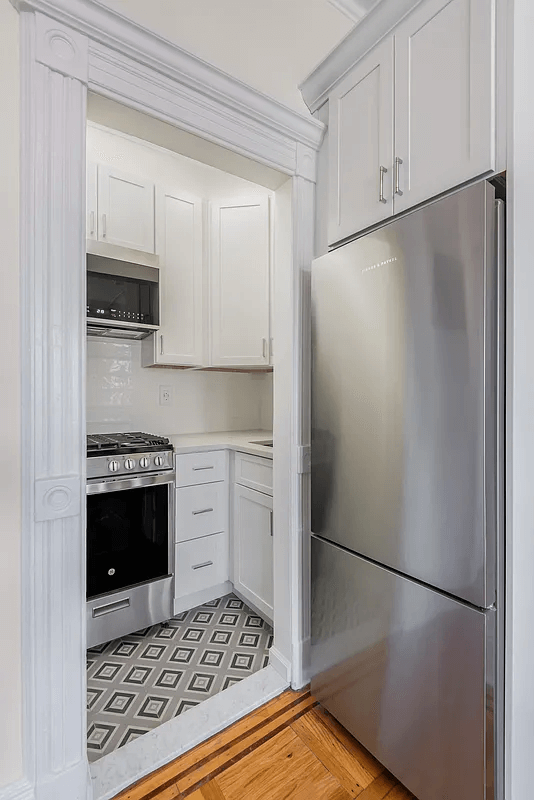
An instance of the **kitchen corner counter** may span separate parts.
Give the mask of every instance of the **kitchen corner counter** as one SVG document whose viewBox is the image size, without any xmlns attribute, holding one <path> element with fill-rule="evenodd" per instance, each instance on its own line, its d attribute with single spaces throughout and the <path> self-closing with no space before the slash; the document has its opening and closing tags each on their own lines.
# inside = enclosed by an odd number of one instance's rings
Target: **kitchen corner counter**
<svg viewBox="0 0 534 800">
<path fill-rule="evenodd" d="M 181 454 L 226 449 L 250 454 L 273 459 L 273 448 L 251 443 L 257 440 L 267 440 L 272 439 L 272 432 L 263 430 L 255 431 L 240 431 L 182 434 L 177 434 L 168 436 L 176 454 Z"/>
</svg>

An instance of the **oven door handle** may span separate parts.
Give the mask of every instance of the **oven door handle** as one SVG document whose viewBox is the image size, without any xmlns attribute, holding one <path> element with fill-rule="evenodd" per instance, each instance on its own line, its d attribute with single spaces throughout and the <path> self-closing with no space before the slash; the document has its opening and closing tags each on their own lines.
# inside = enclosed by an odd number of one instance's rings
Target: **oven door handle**
<svg viewBox="0 0 534 800">
<path fill-rule="evenodd" d="M 144 488 L 156 485 L 174 484 L 175 480 L 175 474 L 174 470 L 170 470 L 163 473 L 158 473 L 150 475 L 142 475 L 135 477 L 124 477 L 112 479 L 98 479 L 87 482 L 86 491 L 87 495 L 116 492 L 126 490 L 138 488 Z"/>
</svg>

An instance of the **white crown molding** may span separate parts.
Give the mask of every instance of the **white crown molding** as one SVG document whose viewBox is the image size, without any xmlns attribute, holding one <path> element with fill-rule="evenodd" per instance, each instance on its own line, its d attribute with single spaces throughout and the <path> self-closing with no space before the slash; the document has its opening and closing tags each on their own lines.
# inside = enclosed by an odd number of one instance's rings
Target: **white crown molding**
<svg viewBox="0 0 534 800">
<path fill-rule="evenodd" d="M 310 119 L 292 110 L 182 49 L 158 35 L 147 30 L 94 0 L 10 0 L 19 11 L 28 10 L 38 11 L 88 37 L 92 43 L 98 43 L 157 71 L 163 76 L 181 84 L 186 88 L 196 91 L 227 105 L 247 119 L 316 149 L 320 146 L 323 134 L 323 126 L 314 119 Z"/>
<path fill-rule="evenodd" d="M 328 95 L 334 86 L 346 73 L 349 69 L 395 27 L 421 0 L 381 0 L 366 15 L 310 74 L 300 85 L 301 94 L 312 114 L 328 99 Z M 353 3 L 349 0 L 335 0 L 344 5 L 364 6 L 362 2 Z"/>
<path fill-rule="evenodd" d="M 367 15 L 372 8 L 380 0 L 329 0 L 330 4 L 337 8 L 343 14 L 357 24 L 363 17 Z"/>
</svg>

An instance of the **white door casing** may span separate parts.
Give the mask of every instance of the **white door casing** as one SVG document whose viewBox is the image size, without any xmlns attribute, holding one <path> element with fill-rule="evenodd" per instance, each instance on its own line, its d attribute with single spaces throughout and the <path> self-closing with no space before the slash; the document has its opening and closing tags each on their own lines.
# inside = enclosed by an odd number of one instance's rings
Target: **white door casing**
<svg viewBox="0 0 534 800">
<path fill-rule="evenodd" d="M 293 176 L 293 267 L 285 277 L 290 287 L 284 308 L 274 314 L 281 346 L 277 349 L 278 384 L 275 391 L 280 445 L 275 462 L 275 528 L 279 532 L 275 549 L 275 614 L 277 663 L 298 687 L 303 684 L 302 651 L 306 614 L 301 605 L 305 578 L 301 557 L 306 538 L 303 528 L 303 479 L 295 454 L 307 432 L 302 420 L 302 340 L 307 334 L 305 288 L 313 247 L 313 204 L 316 156 L 324 126 L 288 110 L 92 0 L 12 0 L 21 13 L 21 152 L 22 394 L 23 526 L 22 533 L 23 671 L 23 780 L 0 791 L 1 800 L 89 800 L 93 795 L 86 756 L 85 665 L 85 193 L 86 172 L 85 143 L 87 88 L 195 133 Z M 133 781 L 126 777 L 115 791 Z"/>
</svg>

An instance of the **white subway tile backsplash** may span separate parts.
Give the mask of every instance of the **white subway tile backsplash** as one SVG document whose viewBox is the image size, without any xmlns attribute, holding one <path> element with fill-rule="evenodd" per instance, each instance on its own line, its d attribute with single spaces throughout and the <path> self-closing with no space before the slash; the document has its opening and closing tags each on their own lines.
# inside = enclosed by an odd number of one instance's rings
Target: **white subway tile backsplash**
<svg viewBox="0 0 534 800">
<path fill-rule="evenodd" d="M 89 336 L 87 351 L 87 429 L 89 433 L 135 430 L 141 430 L 164 435 L 170 434 L 270 428 L 272 423 L 268 418 L 272 403 L 272 376 L 268 374 L 259 379 L 248 374 L 234 373 L 218 373 L 141 367 L 141 343 L 94 339 Z M 159 385 L 172 386 L 172 404 L 164 407 L 159 404 Z"/>
</svg>

